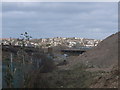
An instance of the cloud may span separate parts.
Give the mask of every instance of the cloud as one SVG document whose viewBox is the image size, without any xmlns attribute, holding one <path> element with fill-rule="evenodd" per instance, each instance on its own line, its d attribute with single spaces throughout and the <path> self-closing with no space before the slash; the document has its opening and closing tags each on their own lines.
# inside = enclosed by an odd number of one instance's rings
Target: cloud
<svg viewBox="0 0 120 90">
<path fill-rule="evenodd" d="M 91 38 L 102 39 L 111 34 L 117 32 L 117 11 L 118 11 L 117 7 L 117 3 L 104 3 L 106 2 L 101 3 L 85 2 L 73 3 L 68 2 L 60 3 L 47 3 L 49 2 L 42 3 L 44 2 L 36 3 L 18 3 L 12 2 L 14 3 L 3 3 L 3 37 L 9 37 L 13 36 L 14 37 L 18 37 L 18 34 L 23 32 L 26 31 L 33 35 L 34 38 L 49 37 L 55 37 L 59 36 L 64 37 L 82 37 Z"/>
</svg>

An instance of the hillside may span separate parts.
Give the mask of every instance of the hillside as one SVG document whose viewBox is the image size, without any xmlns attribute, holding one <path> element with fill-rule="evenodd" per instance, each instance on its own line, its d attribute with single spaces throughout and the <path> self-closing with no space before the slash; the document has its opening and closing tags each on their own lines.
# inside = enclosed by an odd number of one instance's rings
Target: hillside
<svg viewBox="0 0 120 90">
<path fill-rule="evenodd" d="M 88 65 L 90 67 L 96 67 L 94 68 L 98 67 L 105 68 L 111 67 L 111 68 L 116 64 L 118 63 L 118 33 L 114 34 L 108 37 L 98 44 L 99 45 L 95 47 L 80 55 L 76 58 L 72 60 L 67 61 L 70 63 L 64 67 L 69 68 L 76 65 L 77 64 L 82 63 Z"/>
</svg>

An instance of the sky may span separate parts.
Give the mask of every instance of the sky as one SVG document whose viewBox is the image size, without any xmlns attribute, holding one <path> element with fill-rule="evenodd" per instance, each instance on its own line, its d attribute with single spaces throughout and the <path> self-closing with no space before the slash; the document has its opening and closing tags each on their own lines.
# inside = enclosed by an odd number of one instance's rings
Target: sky
<svg viewBox="0 0 120 90">
<path fill-rule="evenodd" d="M 86 38 L 99 39 L 103 39 L 112 34 L 116 33 L 118 30 L 118 3 L 116 2 L 3 2 L 2 7 L 2 36 L 3 38 L 7 38 L 11 37 L 13 38 L 17 38 L 19 37 L 21 33 L 27 32 L 34 38 L 42 38 L 61 37 L 75 37 Z"/>
</svg>

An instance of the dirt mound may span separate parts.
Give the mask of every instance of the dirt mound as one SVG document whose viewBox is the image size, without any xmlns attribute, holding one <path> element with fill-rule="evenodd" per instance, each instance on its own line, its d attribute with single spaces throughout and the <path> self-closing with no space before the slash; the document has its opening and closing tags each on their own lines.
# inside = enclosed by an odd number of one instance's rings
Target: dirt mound
<svg viewBox="0 0 120 90">
<path fill-rule="evenodd" d="M 102 76 L 96 77 L 94 82 L 91 84 L 90 88 L 118 88 L 118 81 L 119 75 L 118 66 L 116 66 L 118 65 L 114 66 L 110 73 L 105 74 Z"/>
<path fill-rule="evenodd" d="M 92 65 L 92 67 L 106 67 L 104 68 L 109 67 L 115 65 L 117 62 L 118 64 L 118 33 L 114 34 L 108 37 L 99 43 L 98 46 L 95 47 L 80 55 L 74 60 L 70 61 L 70 64 L 67 66 L 71 66 L 74 65 L 78 63 L 82 63 L 81 62 L 87 65 Z"/>
</svg>

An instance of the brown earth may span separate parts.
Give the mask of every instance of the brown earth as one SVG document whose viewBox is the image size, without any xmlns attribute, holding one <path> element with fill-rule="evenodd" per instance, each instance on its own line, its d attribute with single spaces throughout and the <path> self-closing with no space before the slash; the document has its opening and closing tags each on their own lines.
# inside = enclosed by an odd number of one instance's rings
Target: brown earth
<svg viewBox="0 0 120 90">
<path fill-rule="evenodd" d="M 108 68 L 112 67 L 111 68 L 118 63 L 118 33 L 114 34 L 113 34 L 102 41 L 98 44 L 99 45 L 95 47 L 80 55 L 76 58 L 71 60 L 70 58 L 69 63 L 69 64 L 63 67 L 65 68 L 69 68 L 76 65 L 77 64 L 81 63 L 85 64 L 89 66 L 89 65 L 95 68 Z M 119 33 L 120 35 L 120 32 Z"/>
<path fill-rule="evenodd" d="M 97 76 L 94 81 L 91 85 L 90 88 L 118 88 L 118 83 L 119 79 L 118 81 L 119 77 L 120 74 L 118 70 L 118 65 L 115 65 L 112 69 L 110 73 L 106 73 L 101 76 Z"/>
</svg>

